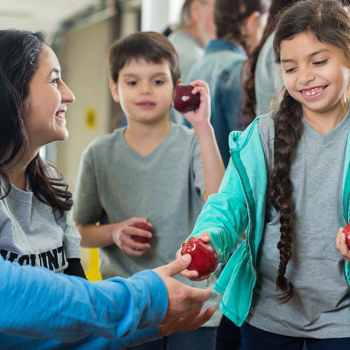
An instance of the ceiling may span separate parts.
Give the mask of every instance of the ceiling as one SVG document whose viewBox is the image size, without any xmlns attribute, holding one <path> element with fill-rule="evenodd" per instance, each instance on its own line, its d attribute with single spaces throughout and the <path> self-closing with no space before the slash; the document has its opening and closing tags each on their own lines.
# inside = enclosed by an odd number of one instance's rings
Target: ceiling
<svg viewBox="0 0 350 350">
<path fill-rule="evenodd" d="M 106 0 L 0 0 L 0 29 L 7 29 L 11 28 L 35 31 L 42 30 L 50 37 L 58 30 L 60 23 L 91 7 L 99 7 L 101 4 L 106 2 Z"/>
</svg>

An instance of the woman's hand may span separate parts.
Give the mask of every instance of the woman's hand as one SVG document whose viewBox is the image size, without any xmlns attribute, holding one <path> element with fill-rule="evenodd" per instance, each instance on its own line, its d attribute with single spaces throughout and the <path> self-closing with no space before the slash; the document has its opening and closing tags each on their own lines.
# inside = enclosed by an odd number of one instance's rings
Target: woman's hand
<svg viewBox="0 0 350 350">
<path fill-rule="evenodd" d="M 148 222 L 147 218 L 140 218 L 134 217 L 119 223 L 112 225 L 112 239 L 115 244 L 127 254 L 135 257 L 139 257 L 144 254 L 146 250 L 150 248 L 150 244 L 146 243 L 139 243 L 135 241 L 130 237 L 134 235 L 149 238 L 153 236 L 150 232 L 140 229 L 133 227 L 132 225 L 137 222 L 142 222 L 147 224 L 152 227 L 152 225 Z"/>
<path fill-rule="evenodd" d="M 198 272 L 194 270 L 192 270 L 184 269 L 180 274 L 185 277 L 188 278 L 193 281 L 201 281 L 206 280 L 210 278 L 211 274 L 203 275 L 202 274 L 199 278 L 198 276 Z M 198 238 L 200 238 L 205 242 L 210 242 L 210 236 L 206 233 L 201 233 Z M 181 257 L 181 247 L 177 252 L 175 257 L 177 258 Z"/>
<path fill-rule="evenodd" d="M 188 112 L 183 114 L 184 118 L 191 124 L 194 130 L 202 128 L 210 127 L 210 121 L 211 107 L 209 87 L 208 84 L 200 80 L 195 80 L 189 84 L 194 87 L 192 94 L 200 93 L 200 105 L 198 110 Z"/>
<path fill-rule="evenodd" d="M 344 228 L 341 227 L 338 231 L 336 238 L 336 247 L 339 252 L 348 263 L 350 263 L 350 251 L 346 243 L 346 239 L 344 231 Z"/>
</svg>

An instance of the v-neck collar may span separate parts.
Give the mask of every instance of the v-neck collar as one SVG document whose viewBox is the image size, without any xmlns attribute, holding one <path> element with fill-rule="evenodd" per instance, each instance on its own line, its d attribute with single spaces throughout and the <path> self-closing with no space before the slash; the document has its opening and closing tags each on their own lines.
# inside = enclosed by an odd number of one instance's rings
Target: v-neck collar
<svg viewBox="0 0 350 350">
<path fill-rule="evenodd" d="M 122 128 L 120 138 L 121 136 L 121 144 L 125 151 L 137 158 L 142 160 L 147 161 L 156 157 L 159 152 L 159 150 L 163 148 L 163 146 L 167 144 L 169 141 L 173 132 L 173 127 L 171 121 L 170 124 L 170 128 L 168 133 L 164 139 L 152 152 L 145 156 L 143 156 L 126 143 L 124 136 L 125 131 L 126 127 Z"/>
</svg>

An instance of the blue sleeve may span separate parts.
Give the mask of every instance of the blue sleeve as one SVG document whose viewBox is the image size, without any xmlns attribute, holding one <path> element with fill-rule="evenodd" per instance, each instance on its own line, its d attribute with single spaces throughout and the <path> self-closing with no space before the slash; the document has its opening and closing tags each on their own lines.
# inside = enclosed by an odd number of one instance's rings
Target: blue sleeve
<svg viewBox="0 0 350 350">
<path fill-rule="evenodd" d="M 47 269 L 39 267 L 23 266 L 5 261 L 0 256 L 0 276 L 1 280 L 0 291 L 0 332 L 34 338 L 41 338 L 69 342 L 76 341 L 94 334 L 109 339 L 115 339 L 130 336 L 138 329 L 145 329 L 157 325 L 165 316 L 168 300 L 166 287 L 159 275 L 152 271 L 146 271 L 138 273 L 128 279 L 118 278 L 92 283 L 77 277 L 53 273 Z"/>
<path fill-rule="evenodd" d="M 157 326 L 143 330 L 139 330 L 130 336 L 119 339 L 113 340 L 93 335 L 78 341 L 71 343 L 61 342 L 54 340 L 47 340 L 21 337 L 4 334 L 0 335 L 1 350 L 25 349 L 48 350 L 56 349 L 73 350 L 87 350 L 96 349 L 100 350 L 107 349 L 119 350 L 141 344 L 145 342 L 161 338 Z"/>
</svg>

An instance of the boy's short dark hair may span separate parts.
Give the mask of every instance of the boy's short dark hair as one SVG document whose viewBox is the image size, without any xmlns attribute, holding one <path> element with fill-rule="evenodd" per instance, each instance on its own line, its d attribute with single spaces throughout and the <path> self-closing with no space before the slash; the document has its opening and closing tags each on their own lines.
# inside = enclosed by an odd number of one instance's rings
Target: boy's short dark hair
<svg viewBox="0 0 350 350">
<path fill-rule="evenodd" d="M 175 49 L 169 40 L 162 34 L 155 32 L 143 32 L 139 31 L 115 42 L 110 47 L 108 55 L 108 64 L 110 79 L 117 84 L 120 70 L 128 63 L 133 60 L 144 60 L 150 63 L 160 64 L 165 61 L 169 62 L 174 86 L 175 86 L 180 77 L 179 60 Z"/>
</svg>

